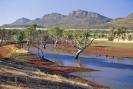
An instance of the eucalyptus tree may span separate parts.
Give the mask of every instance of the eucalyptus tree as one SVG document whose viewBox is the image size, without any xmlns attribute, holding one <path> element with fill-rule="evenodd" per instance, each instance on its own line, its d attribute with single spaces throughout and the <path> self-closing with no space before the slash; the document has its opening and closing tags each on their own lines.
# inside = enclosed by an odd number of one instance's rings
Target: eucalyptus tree
<svg viewBox="0 0 133 89">
<path fill-rule="evenodd" d="M 74 36 L 73 33 L 73 31 L 67 30 L 65 31 L 63 31 L 63 37 L 65 41 L 65 43 L 69 43 L 72 44 Z"/>
<path fill-rule="evenodd" d="M 5 29 L 0 29 L 0 45 L 1 47 L 4 41 L 5 33 L 6 35 Z"/>
<path fill-rule="evenodd" d="M 77 59 L 78 61 L 79 56 L 87 47 L 91 45 L 95 38 L 91 38 L 93 39 L 89 38 L 90 36 L 88 32 L 85 32 L 81 31 L 83 32 L 78 31 L 77 33 L 74 33 L 74 46 L 78 51 L 76 53 L 75 59 Z"/>
<path fill-rule="evenodd" d="M 52 36 L 54 43 L 54 47 L 56 47 L 58 42 L 63 36 L 63 29 L 62 29 L 59 27 L 52 27 L 54 28 L 50 28 L 48 29 L 48 33 L 51 37 Z"/>
<path fill-rule="evenodd" d="M 17 31 L 13 29 L 14 30 L 6 30 L 5 38 L 5 42 L 8 44 L 12 43 L 10 42 L 15 42 L 15 40 L 14 36 L 17 35 Z"/>
<path fill-rule="evenodd" d="M 131 34 L 129 34 L 128 37 L 128 41 L 132 41 L 133 39 L 133 35 Z"/>
<path fill-rule="evenodd" d="M 47 32 L 48 31 L 42 31 L 40 35 L 41 35 L 41 43 L 43 47 L 43 49 L 46 49 L 46 45 L 48 44 L 49 36 Z"/>
<path fill-rule="evenodd" d="M 27 44 L 28 50 L 29 52 L 31 45 L 32 47 L 32 40 L 33 32 L 31 30 L 27 30 L 26 33 L 26 39 L 27 37 L 26 41 L 27 39 Z"/>
<path fill-rule="evenodd" d="M 35 43 L 34 45 L 33 43 L 33 47 L 37 48 L 38 50 L 38 56 L 40 57 L 41 55 L 42 60 L 43 58 L 45 48 L 46 50 L 46 45 L 48 41 L 48 36 L 46 32 L 44 31 L 38 30 L 34 33 L 36 34 L 36 38 L 34 39 Z M 40 54 L 40 53 L 41 53 L 42 54 Z"/>
<path fill-rule="evenodd" d="M 126 29 L 125 27 L 119 26 L 115 28 L 115 30 L 116 28 L 115 33 L 118 37 L 118 42 L 120 38 L 121 37 L 125 37 Z"/>
<path fill-rule="evenodd" d="M 111 27 L 109 32 L 108 33 L 108 39 L 109 41 L 113 41 L 115 37 L 115 27 Z"/>
<path fill-rule="evenodd" d="M 44 45 L 42 46 L 46 45 L 44 44 L 46 42 L 46 39 L 45 39 L 44 38 L 44 34 L 45 36 L 44 31 L 38 30 L 36 29 L 37 25 L 35 24 L 34 23 L 31 27 L 27 28 L 25 34 L 26 32 L 27 40 L 28 52 L 30 49 L 30 47 L 33 47 L 37 49 L 37 53 L 40 58 L 40 56 L 43 57 L 39 54 L 41 53 L 43 55 L 44 54 L 43 51 L 44 49 L 42 48 L 45 48 L 41 46 Z M 44 40 L 45 40 L 45 41 L 44 43 Z"/>
<path fill-rule="evenodd" d="M 11 42 L 9 43 L 16 43 L 16 40 L 17 34 L 19 31 L 15 29 L 11 29 L 13 30 L 9 30 L 8 35 L 9 35 L 9 39 L 7 39 Z"/>
<path fill-rule="evenodd" d="M 43 58 L 44 50 L 46 47 L 47 42 L 48 38 L 48 36 L 46 32 L 47 31 L 40 30 L 36 30 L 36 28 L 30 27 L 32 28 L 28 28 L 27 31 L 28 42 L 27 45 L 29 46 L 28 49 L 31 47 L 33 47 L 37 49 L 37 53 L 40 58 L 40 55 L 42 59 Z"/>
<path fill-rule="evenodd" d="M 11 42 L 12 35 L 14 35 L 11 30 L 4 29 L 0 29 L 0 46 L 4 45 L 5 44 L 9 43 L 10 40 Z"/>
<path fill-rule="evenodd" d="M 35 24 L 31 25 L 33 26 L 27 28 L 26 30 L 25 28 L 25 32 L 27 39 L 25 40 L 27 40 L 28 52 L 30 48 L 34 43 L 34 39 L 36 38 L 36 29 L 37 25 Z"/>
<path fill-rule="evenodd" d="M 20 31 L 17 35 L 17 41 L 18 43 L 20 48 L 23 48 L 24 38 L 25 40 L 25 35 L 23 31 Z"/>
</svg>

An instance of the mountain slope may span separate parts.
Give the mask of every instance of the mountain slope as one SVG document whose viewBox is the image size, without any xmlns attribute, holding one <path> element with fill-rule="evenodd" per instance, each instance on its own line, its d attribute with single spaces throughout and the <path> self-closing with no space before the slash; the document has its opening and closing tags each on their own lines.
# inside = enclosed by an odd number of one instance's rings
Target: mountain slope
<svg viewBox="0 0 133 89">
<path fill-rule="evenodd" d="M 71 26 L 74 27 L 72 26 L 77 27 L 87 27 L 94 26 L 99 24 L 103 24 L 107 22 L 111 21 L 111 19 L 101 15 L 93 12 L 89 12 L 82 10 L 76 10 L 78 11 L 74 11 L 69 14 L 66 18 L 64 18 L 62 22 L 64 22 L 62 23 L 68 26 Z"/>
<path fill-rule="evenodd" d="M 126 17 L 114 20 L 108 24 L 113 26 L 116 25 L 123 26 L 129 28 L 133 28 L 133 13 L 131 14 Z"/>
<path fill-rule="evenodd" d="M 24 18 L 21 18 L 10 24 L 11 25 L 25 25 L 32 20 L 22 17 Z"/>
<path fill-rule="evenodd" d="M 36 18 L 38 19 L 31 20 L 24 18 L 19 19 L 13 23 L 8 25 L 11 25 L 9 26 L 18 25 L 29 25 L 36 24 L 43 27 L 59 26 L 68 27 L 80 27 L 84 28 L 91 27 L 95 27 L 95 26 L 103 24 L 111 21 L 112 19 L 109 18 L 101 15 L 94 12 L 90 12 L 82 10 L 77 10 L 75 11 L 74 11 L 68 14 L 69 15 L 64 15 L 57 13 L 53 13 L 45 15 L 41 18 Z"/>
</svg>

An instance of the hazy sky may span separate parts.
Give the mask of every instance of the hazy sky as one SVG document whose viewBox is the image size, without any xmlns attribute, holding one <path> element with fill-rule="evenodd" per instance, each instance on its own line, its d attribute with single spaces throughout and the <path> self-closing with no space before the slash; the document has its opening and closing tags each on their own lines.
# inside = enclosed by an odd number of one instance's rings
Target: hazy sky
<svg viewBox="0 0 133 89">
<path fill-rule="evenodd" d="M 114 18 L 126 16 L 131 13 L 133 13 L 133 0 L 0 0 L 0 25 L 5 24 L 7 24 L 12 22 L 19 18 L 24 17 L 31 19 L 42 17 L 45 13 L 46 14 L 53 12 L 57 12 L 63 14 L 67 14 L 72 11 L 74 10 L 81 9 L 89 11 L 97 12 L 98 13 L 111 18 Z"/>
</svg>

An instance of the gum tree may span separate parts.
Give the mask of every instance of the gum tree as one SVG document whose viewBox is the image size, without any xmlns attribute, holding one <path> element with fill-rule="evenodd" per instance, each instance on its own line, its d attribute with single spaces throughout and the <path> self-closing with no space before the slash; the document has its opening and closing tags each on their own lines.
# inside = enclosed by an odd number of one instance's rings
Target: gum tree
<svg viewBox="0 0 133 89">
<path fill-rule="evenodd" d="M 48 31 L 49 35 L 52 36 L 54 43 L 54 47 L 56 47 L 58 42 L 63 36 L 63 29 L 62 29 L 58 27 L 52 27 L 54 28 L 49 28 Z"/>
<path fill-rule="evenodd" d="M 65 43 L 71 43 L 72 44 L 74 36 L 73 33 L 74 32 L 69 30 L 67 31 L 63 31 L 63 37 L 65 41 Z"/>
<path fill-rule="evenodd" d="M 19 45 L 20 48 L 23 48 L 23 44 L 25 37 L 24 31 L 23 33 L 22 31 L 18 33 L 17 37 L 17 41 Z"/>
<path fill-rule="evenodd" d="M 111 27 L 109 32 L 108 33 L 108 39 L 109 41 L 113 41 L 115 36 L 115 28 L 113 27 Z"/>
<path fill-rule="evenodd" d="M 29 33 L 29 39 L 28 43 L 29 49 L 31 46 L 37 49 L 37 53 L 40 58 L 40 55 L 43 60 L 44 49 L 46 48 L 46 46 L 48 38 L 48 36 L 46 32 L 41 30 L 29 30 L 28 35 Z"/>
<path fill-rule="evenodd" d="M 16 41 L 14 40 L 11 39 L 15 36 L 13 35 L 16 35 L 17 31 L 13 30 L 1 29 L 0 30 L 0 46 L 7 44 L 8 44 L 12 41 Z"/>
<path fill-rule="evenodd" d="M 127 28 L 119 26 L 115 28 L 115 34 L 116 34 L 118 38 L 118 43 L 119 41 L 121 36 L 122 37 L 124 38 L 125 37 L 126 29 Z"/>
<path fill-rule="evenodd" d="M 94 39 L 95 38 L 91 39 L 88 37 L 90 36 L 88 32 L 82 32 L 78 31 L 78 32 L 74 34 L 74 38 L 75 36 L 74 41 L 74 46 L 78 51 L 76 53 L 75 59 L 77 59 L 78 61 L 79 56 L 87 47 L 91 45 L 94 40 Z"/>
<path fill-rule="evenodd" d="M 26 30 L 25 28 L 25 33 L 27 38 L 27 42 L 28 50 L 29 52 L 30 47 L 34 45 L 34 39 L 35 39 L 37 34 L 36 33 L 36 29 L 37 25 L 35 24 L 31 25 L 33 26 L 27 28 Z"/>
<path fill-rule="evenodd" d="M 0 29 L 0 45 L 1 47 L 4 41 L 5 33 L 6 35 L 5 29 Z"/>
</svg>

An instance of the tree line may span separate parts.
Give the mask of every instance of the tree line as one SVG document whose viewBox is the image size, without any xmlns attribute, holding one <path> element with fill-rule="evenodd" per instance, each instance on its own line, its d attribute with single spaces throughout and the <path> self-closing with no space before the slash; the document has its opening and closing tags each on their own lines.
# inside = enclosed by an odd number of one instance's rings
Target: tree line
<svg viewBox="0 0 133 89">
<path fill-rule="evenodd" d="M 21 49 L 25 45 L 27 46 L 28 50 L 32 47 L 34 47 L 38 49 L 38 55 L 39 57 L 40 55 L 39 53 L 44 54 L 43 51 L 44 50 L 46 49 L 46 45 L 49 44 L 53 44 L 54 48 L 55 47 L 61 42 L 65 42 L 70 44 L 78 50 L 75 58 L 78 59 L 79 54 L 83 52 L 86 47 L 90 46 L 95 39 L 98 38 L 108 38 L 109 41 L 113 41 L 116 38 L 118 38 L 118 42 L 120 38 L 125 39 L 127 37 L 129 41 L 133 40 L 133 36 L 131 30 L 130 32 L 124 27 L 114 27 L 110 28 L 110 31 L 102 31 L 80 30 L 65 30 L 64 28 L 56 27 L 52 27 L 47 29 L 49 30 L 38 30 L 36 29 L 37 25 L 35 24 L 30 27 L 26 28 L 22 30 L 14 30 L 0 29 L 0 46 L 2 46 L 8 44 L 18 44 L 18 45 Z"/>
</svg>

